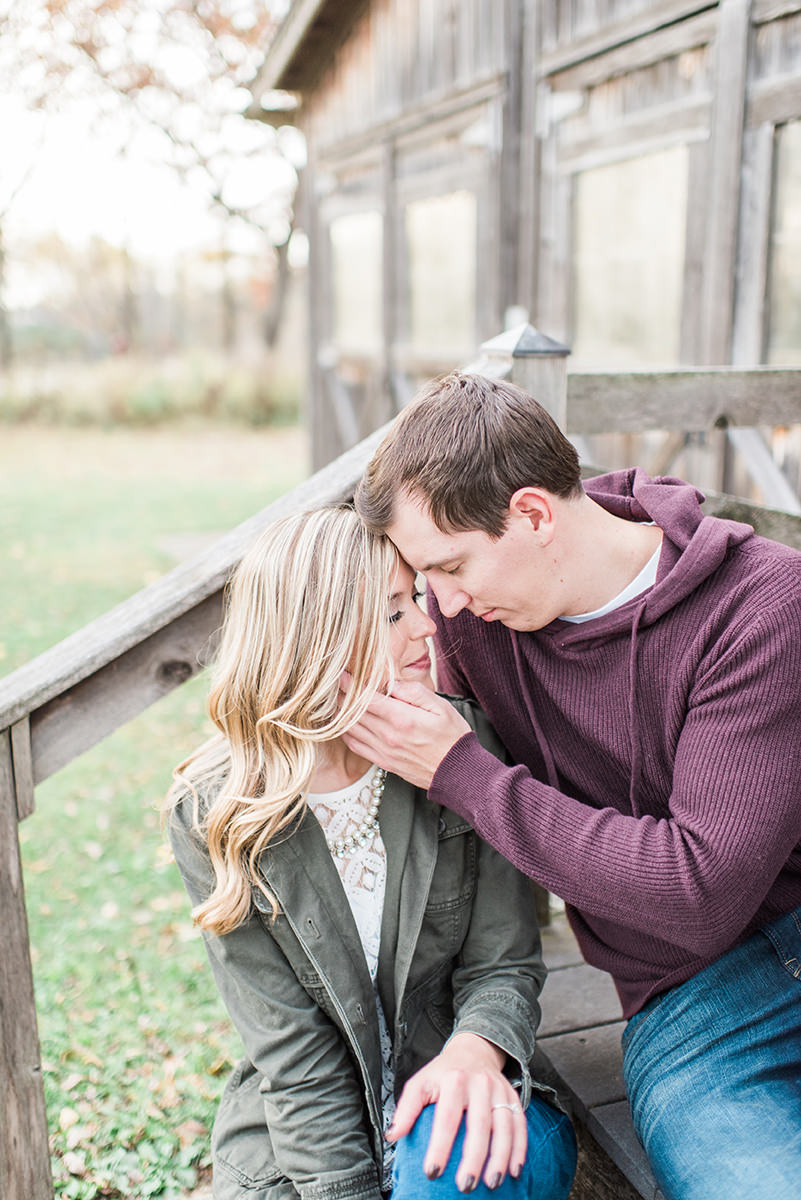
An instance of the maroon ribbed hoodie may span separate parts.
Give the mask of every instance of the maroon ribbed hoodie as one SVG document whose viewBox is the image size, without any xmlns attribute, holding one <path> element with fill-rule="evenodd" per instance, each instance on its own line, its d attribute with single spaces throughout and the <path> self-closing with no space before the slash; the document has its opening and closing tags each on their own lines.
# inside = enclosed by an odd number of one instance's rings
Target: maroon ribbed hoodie
<svg viewBox="0 0 801 1200">
<path fill-rule="evenodd" d="M 764 924 L 801 903 L 801 553 L 755 536 L 749 526 L 702 515 L 699 492 L 681 481 L 629 471 L 594 478 L 585 484 L 589 497 L 617 516 L 637 521 L 652 520 L 664 531 L 657 581 L 648 591 L 606 616 L 579 625 L 557 620 L 540 630 L 521 634 L 463 613 L 444 620 L 430 596 L 438 630 L 438 687 L 445 692 L 474 697 L 487 713 L 518 766 L 503 766 L 468 733 L 451 749 L 436 773 L 429 796 L 465 816 L 485 839 L 531 877 L 567 901 L 568 915 L 587 961 L 612 973 L 627 1017 L 653 995 L 686 979 Z"/>
</svg>

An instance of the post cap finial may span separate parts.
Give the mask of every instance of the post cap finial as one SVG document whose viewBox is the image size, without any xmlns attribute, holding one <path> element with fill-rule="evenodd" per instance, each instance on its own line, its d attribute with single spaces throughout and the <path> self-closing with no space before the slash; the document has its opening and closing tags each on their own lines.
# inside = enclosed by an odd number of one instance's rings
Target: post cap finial
<svg viewBox="0 0 801 1200">
<path fill-rule="evenodd" d="M 570 348 L 542 333 L 527 322 L 514 327 L 483 343 L 481 347 L 482 352 L 490 356 L 497 355 L 510 356 L 514 358 L 537 356 L 567 357 L 570 353 Z"/>
</svg>

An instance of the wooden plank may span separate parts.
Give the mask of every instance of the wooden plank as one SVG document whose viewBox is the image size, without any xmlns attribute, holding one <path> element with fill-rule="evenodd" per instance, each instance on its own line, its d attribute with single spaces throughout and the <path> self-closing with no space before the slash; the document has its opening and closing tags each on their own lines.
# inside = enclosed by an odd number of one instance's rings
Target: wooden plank
<svg viewBox="0 0 801 1200">
<path fill-rule="evenodd" d="M 0 910 L 3 922 L 3 945 L 0 957 L 0 1195 L 6 1200 L 52 1200 L 53 1192 L 50 1164 L 45 1103 L 42 1078 L 18 833 L 18 824 L 9 731 L 0 732 Z"/>
<path fill-rule="evenodd" d="M 550 972 L 560 967 L 578 965 L 582 963 L 583 959 L 573 934 L 564 916 L 558 913 L 554 913 L 551 922 L 547 928 L 542 931 L 542 951 L 545 963 Z"/>
<path fill-rule="evenodd" d="M 617 1103 L 593 1108 L 588 1116 L 587 1130 L 623 1173 L 639 1194 L 649 1200 L 665 1200 L 655 1181 L 645 1153 L 636 1137 L 633 1126 L 629 1106 L 625 1100 Z"/>
<path fill-rule="evenodd" d="M 210 640 L 222 622 L 224 594 L 220 591 L 127 651 L 112 662 L 33 712 L 31 719 L 31 742 L 33 757 L 33 780 L 38 784 L 201 670 L 211 657 Z"/>
<path fill-rule="evenodd" d="M 254 99 L 247 115 L 258 117 L 260 110 L 260 98 L 264 92 L 282 87 L 282 81 L 304 38 L 326 0 L 297 0 L 291 6 L 270 44 L 269 50 L 250 88 Z"/>
<path fill-rule="evenodd" d="M 498 307 L 502 315 L 511 306 L 520 303 L 521 239 L 523 227 L 521 207 L 522 99 L 524 74 L 526 67 L 523 58 L 523 12 L 519 0 L 504 0 L 504 27 L 505 44 L 504 55 L 507 65 L 507 83 L 501 108 L 501 125 L 502 129 L 499 168 L 497 176 L 499 218 L 497 237 L 492 236 L 492 230 L 488 230 L 494 246 L 489 262 L 498 262 Z"/>
<path fill-rule="evenodd" d="M 538 1046 L 557 1073 L 573 1099 L 577 1113 L 586 1122 L 590 1107 L 626 1100 L 622 1072 L 621 1036 L 626 1022 L 620 1020 L 612 1024 L 549 1037 L 539 1034 Z"/>
<path fill-rule="evenodd" d="M 752 22 L 756 25 L 778 19 L 801 11 L 801 0 L 754 0 L 752 7 Z"/>
<path fill-rule="evenodd" d="M 738 453 L 746 468 L 757 486 L 766 505 L 773 509 L 778 509 L 797 516 L 801 515 L 801 501 L 774 458 L 760 430 L 751 428 L 733 428 L 726 430 L 726 435 L 731 445 Z"/>
<path fill-rule="evenodd" d="M 375 123 L 356 134 L 341 135 L 337 132 L 326 141 L 320 141 L 318 149 L 320 161 L 332 166 L 341 161 L 349 160 L 355 153 L 372 149 L 385 138 L 405 138 L 417 135 L 430 136 L 429 131 L 433 125 L 456 118 L 466 110 L 485 104 L 503 94 L 505 86 L 505 72 L 494 71 L 475 80 L 469 86 L 443 89 L 424 98 L 417 98 L 396 115 Z"/>
<path fill-rule="evenodd" d="M 574 175 L 561 170 L 559 137 L 557 126 L 553 123 L 544 130 L 541 139 L 540 180 L 540 224 L 538 257 L 537 304 L 532 315 L 535 325 L 561 341 L 569 338 L 571 325 L 572 255 L 575 185 Z M 543 84 L 538 91 L 538 108 L 544 123 L 549 107 L 549 92 Z"/>
<path fill-rule="evenodd" d="M 741 522 L 752 525 L 759 535 L 783 543 L 801 551 L 801 519 L 794 515 L 760 506 L 736 497 L 707 492 L 702 507 L 706 514 Z"/>
<path fill-rule="evenodd" d="M 767 122 L 754 129 L 745 129 L 743 144 L 742 192 L 740 219 L 737 289 L 733 329 L 732 361 L 739 365 L 751 365 L 763 362 L 767 300 L 767 290 L 775 145 L 774 124 Z"/>
<path fill-rule="evenodd" d="M 576 172 L 643 155 L 669 147 L 707 138 L 711 100 L 706 96 L 691 96 L 636 112 L 611 124 L 605 129 L 584 128 L 581 132 L 561 138 L 558 160 L 559 169 L 564 172 Z"/>
<path fill-rule="evenodd" d="M 583 963 L 577 966 L 572 966 L 552 971 L 547 978 L 541 998 L 542 1018 L 539 1036 L 544 1037 L 553 1034 L 588 1029 L 598 1025 L 619 1022 L 621 1018 L 620 1003 L 610 976 L 604 972 Z"/>
<path fill-rule="evenodd" d="M 578 1122 L 576 1129 L 578 1144 L 578 1169 L 569 1200 L 638 1200 L 644 1193 L 636 1189 L 583 1125 Z"/>
<path fill-rule="evenodd" d="M 757 368 L 749 370 L 688 368 L 664 372 L 642 371 L 618 374 L 568 373 L 567 433 L 640 432 L 657 429 L 691 431 L 709 430 L 723 419 L 730 426 L 794 424 L 801 421 L 801 371 L 796 368 Z"/>
<path fill-rule="evenodd" d="M 570 91 L 593 87 L 617 76 L 657 64 L 670 57 L 707 44 L 713 40 L 717 25 L 717 8 L 713 7 L 677 23 L 648 33 L 634 41 L 615 46 L 576 65 L 549 74 L 550 85 L 555 90 Z"/>
<path fill-rule="evenodd" d="M 29 718 L 27 716 L 12 726 L 10 731 L 12 760 L 16 800 L 17 817 L 20 821 L 31 815 L 35 810 L 32 756 Z"/>
<path fill-rule="evenodd" d="M 400 331 L 398 262 L 400 233 L 399 223 L 400 217 L 397 199 L 396 174 L 396 155 L 394 143 L 389 139 L 382 145 L 382 197 L 383 219 L 382 258 L 382 372 L 389 411 L 382 417 L 382 423 L 401 410 L 393 383 L 393 348 Z"/>
<path fill-rule="evenodd" d="M 523 54 L 521 137 L 521 181 L 520 214 L 521 228 L 518 302 L 530 316 L 535 312 L 538 285 L 540 204 L 540 169 L 541 139 L 537 136 L 540 118 L 538 107 L 540 91 L 532 65 L 537 59 L 540 42 L 540 21 L 541 5 L 524 1 Z"/>
<path fill-rule="evenodd" d="M 556 915 L 550 928 L 543 932 L 543 952 L 550 971 L 542 996 L 543 1020 L 538 1035 L 538 1049 L 560 1081 L 560 1086 L 577 1119 L 576 1125 L 579 1142 L 579 1168 L 570 1200 L 631 1200 L 640 1195 L 653 1199 L 658 1193 L 647 1160 L 634 1134 L 623 1081 L 621 1038 L 625 1026 L 611 979 L 605 973 L 589 967 L 554 970 L 556 962 L 571 961 L 579 950 L 564 915 Z M 566 1032 L 554 1031 L 556 1027 L 575 1026 Z M 575 1002 L 576 990 L 581 998 L 578 1007 Z"/>
<path fill-rule="evenodd" d="M 659 29 L 716 6 L 706 0 L 664 0 L 637 13 L 630 12 L 596 32 L 583 38 L 571 38 L 570 43 L 541 56 L 538 68 L 540 76 L 551 75 L 648 35 Z"/>
<path fill-rule="evenodd" d="M 767 122 L 779 124 L 801 116 L 801 78 L 795 73 L 774 77 L 754 83 L 749 90 L 747 99 L 746 118 L 749 125 L 760 125 Z"/>
<path fill-rule="evenodd" d="M 209 597 L 219 592 L 244 552 L 262 529 L 279 517 L 296 509 L 332 502 L 351 495 L 369 459 L 387 430 L 384 426 L 344 455 L 221 538 L 215 545 L 173 571 L 0 681 L 0 728 L 10 726 L 96 672 Z"/>
<path fill-rule="evenodd" d="M 356 444 L 359 440 L 359 424 L 351 389 L 347 386 L 335 366 L 324 373 L 324 386 L 328 401 L 328 406 L 333 418 L 338 437 L 336 445 L 332 447 L 332 454 L 336 455 Z"/>
<path fill-rule="evenodd" d="M 719 28 L 716 43 L 716 78 L 712 125 L 711 172 L 707 203 L 708 222 L 703 294 L 704 298 L 701 348 L 702 362 L 724 364 L 731 360 L 737 242 L 739 219 L 740 182 L 750 26 L 750 0 L 721 0 L 719 11 Z"/>
<path fill-rule="evenodd" d="M 702 322 L 702 290 L 706 232 L 706 198 L 708 163 L 708 145 L 706 141 L 698 141 L 687 146 L 687 192 L 685 214 L 685 245 L 683 269 L 679 359 L 681 363 L 694 364 L 700 361 L 700 342 Z"/>
</svg>

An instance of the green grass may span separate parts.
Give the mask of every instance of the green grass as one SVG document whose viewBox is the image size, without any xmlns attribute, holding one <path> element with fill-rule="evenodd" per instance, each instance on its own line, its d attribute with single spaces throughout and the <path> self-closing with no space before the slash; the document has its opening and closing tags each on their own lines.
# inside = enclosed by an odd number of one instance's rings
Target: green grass
<svg viewBox="0 0 801 1200">
<path fill-rule="evenodd" d="M 199 937 L 190 922 L 188 901 L 161 835 L 158 808 L 174 764 L 207 734 L 204 678 L 186 684 L 36 789 L 37 812 L 20 827 L 56 1195 L 79 1200 L 101 1197 L 176 1197 L 192 1186 L 208 1163 L 209 1136 L 216 1102 L 239 1045 L 216 994 Z M 82 434 L 16 430 L 0 437 L 0 602 L 4 669 L 11 669 L 173 565 L 168 549 L 175 536 L 224 529 L 248 516 L 303 476 L 306 463 L 298 434 L 164 433 Z"/>
</svg>

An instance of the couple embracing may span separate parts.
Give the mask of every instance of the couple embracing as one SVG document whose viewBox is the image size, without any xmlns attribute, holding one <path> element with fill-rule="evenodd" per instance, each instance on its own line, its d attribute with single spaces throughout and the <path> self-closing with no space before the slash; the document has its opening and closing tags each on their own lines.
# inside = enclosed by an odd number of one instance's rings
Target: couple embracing
<svg viewBox="0 0 801 1200">
<path fill-rule="evenodd" d="M 214 1133 L 214 1195 L 221 1200 L 380 1200 L 491 1191 L 500 1196 L 566 1200 L 577 1161 L 572 1127 L 537 1069 L 534 1041 L 543 971 L 529 878 L 562 897 L 585 958 L 613 975 L 625 1016 L 624 1075 L 636 1128 L 667 1200 L 791 1200 L 801 1165 L 801 980 L 801 853 L 801 554 L 755 536 L 748 526 L 704 516 L 694 487 L 632 470 L 581 482 L 575 450 L 536 401 L 511 384 L 454 374 L 428 385 L 391 428 L 350 505 L 295 515 L 272 526 L 244 558 L 232 583 L 209 706 L 218 734 L 178 768 L 167 806 L 170 836 L 221 994 L 244 1043 L 244 1054 L 223 1095 Z M 439 694 L 434 692 L 427 638 L 434 636 Z M 418 577 L 427 580 L 427 612 L 419 607 Z"/>
</svg>

